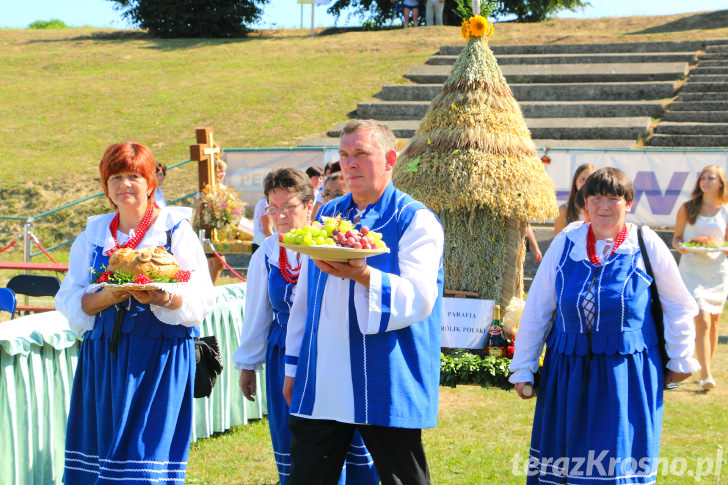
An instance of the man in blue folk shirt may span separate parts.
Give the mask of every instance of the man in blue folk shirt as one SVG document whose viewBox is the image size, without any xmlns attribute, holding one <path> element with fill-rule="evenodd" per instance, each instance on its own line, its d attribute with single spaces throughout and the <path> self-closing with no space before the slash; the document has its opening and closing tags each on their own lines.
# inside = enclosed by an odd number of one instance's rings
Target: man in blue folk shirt
<svg viewBox="0 0 728 485">
<path fill-rule="evenodd" d="M 374 120 L 350 120 L 342 131 L 339 153 L 343 177 L 351 193 L 333 200 L 322 206 L 318 216 L 339 216 L 381 233 L 390 252 L 365 259 L 355 259 L 343 263 L 304 259 L 288 327 L 286 346 L 286 380 L 283 392 L 290 401 L 290 416 L 292 466 L 289 484 L 336 484 L 355 428 L 359 429 L 384 484 L 429 484 L 429 472 L 421 438 L 421 429 L 437 426 L 443 279 L 442 257 L 444 236 L 442 227 L 436 216 L 422 204 L 392 186 L 391 175 L 396 159 L 396 140 L 389 128 Z"/>
</svg>

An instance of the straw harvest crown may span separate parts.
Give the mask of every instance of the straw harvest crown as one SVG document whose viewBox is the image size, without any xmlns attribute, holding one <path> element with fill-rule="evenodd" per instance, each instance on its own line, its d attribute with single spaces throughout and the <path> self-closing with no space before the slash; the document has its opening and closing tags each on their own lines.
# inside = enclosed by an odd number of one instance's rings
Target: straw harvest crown
<svg viewBox="0 0 728 485">
<path fill-rule="evenodd" d="M 493 32 L 493 26 L 482 16 L 476 15 L 463 22 L 462 35 L 469 39 L 441 90 L 432 102 L 416 133 L 395 166 L 393 175 L 395 184 L 437 212 L 481 208 L 491 211 L 494 216 L 524 221 L 549 219 L 557 216 L 557 210 L 554 188 L 541 162 L 520 108 L 507 83 L 488 44 L 488 39 Z"/>
</svg>

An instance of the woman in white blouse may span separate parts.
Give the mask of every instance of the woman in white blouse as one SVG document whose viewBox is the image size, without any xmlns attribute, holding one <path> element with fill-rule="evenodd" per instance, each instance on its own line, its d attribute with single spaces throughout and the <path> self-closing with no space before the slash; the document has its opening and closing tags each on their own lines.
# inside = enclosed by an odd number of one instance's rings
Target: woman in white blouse
<svg viewBox="0 0 728 485">
<path fill-rule="evenodd" d="M 138 143 L 113 144 L 106 150 L 99 166 L 103 190 L 117 212 L 89 218 L 85 229 L 76 239 L 70 251 L 69 270 L 56 297 L 56 307 L 68 320 L 71 327 L 83 336 L 71 397 L 67 427 L 64 480 L 68 484 L 93 484 L 101 482 L 137 481 L 141 482 L 184 481 L 191 434 L 195 364 L 194 336 L 200 335 L 198 327 L 212 306 L 214 295 L 203 250 L 189 222 L 170 211 L 155 207 L 153 196 L 156 185 L 154 157 L 148 148 Z M 90 270 L 105 271 L 111 253 L 122 247 L 139 248 L 164 246 L 174 255 L 181 269 L 192 272 L 189 281 L 178 285 L 173 294 L 158 290 L 144 291 L 92 286 Z"/>
<path fill-rule="evenodd" d="M 655 483 L 662 419 L 662 395 L 664 383 L 681 381 L 700 367 L 692 356 L 694 350 L 692 317 L 697 313 L 697 306 L 682 282 L 676 264 L 667 247 L 655 233 L 646 227 L 643 232 L 644 243 L 653 269 L 664 313 L 664 330 L 669 370 L 664 377 L 657 333 L 650 309 L 652 279 L 646 272 L 639 244 L 637 227 L 624 221 L 634 199 L 634 189 L 627 175 L 615 168 L 602 168 L 591 175 L 585 185 L 586 206 L 591 222 L 567 228 L 554 239 L 538 269 L 529 293 L 517 337 L 510 379 L 520 397 L 528 399 L 544 343 L 547 349 L 540 375 L 530 451 L 528 483 L 571 483 L 584 477 L 599 480 L 599 484 Z M 602 466 L 583 467 L 590 458 L 600 458 Z"/>
</svg>

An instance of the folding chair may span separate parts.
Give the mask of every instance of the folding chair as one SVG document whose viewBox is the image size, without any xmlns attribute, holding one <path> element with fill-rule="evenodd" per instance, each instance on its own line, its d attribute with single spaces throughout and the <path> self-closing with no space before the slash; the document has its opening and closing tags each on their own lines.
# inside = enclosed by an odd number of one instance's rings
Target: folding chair
<svg viewBox="0 0 728 485">
<path fill-rule="evenodd" d="M 16 275 L 9 280 L 6 287 L 10 289 L 17 295 L 25 295 L 33 297 L 53 296 L 54 297 L 60 288 L 60 280 L 54 276 L 32 275 Z M 16 311 L 33 312 L 51 311 L 55 307 L 16 305 Z"/>
<path fill-rule="evenodd" d="M 11 319 L 15 318 L 14 317 L 14 313 L 16 308 L 16 300 L 15 293 L 11 289 L 7 288 L 0 288 L 0 311 L 5 311 L 11 313 Z"/>
</svg>

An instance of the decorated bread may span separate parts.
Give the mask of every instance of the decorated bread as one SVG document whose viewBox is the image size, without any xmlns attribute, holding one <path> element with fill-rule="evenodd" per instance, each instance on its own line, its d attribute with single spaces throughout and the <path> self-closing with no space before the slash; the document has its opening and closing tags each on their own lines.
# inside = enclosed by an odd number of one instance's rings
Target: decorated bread
<svg viewBox="0 0 728 485">
<path fill-rule="evenodd" d="M 120 248 L 111 255 L 107 270 L 114 273 L 118 272 L 130 274 L 134 279 L 139 275 L 143 275 L 153 280 L 155 277 L 170 278 L 175 276 L 179 270 L 179 266 L 174 257 L 163 247 L 149 247 L 137 250 L 128 248 Z"/>
</svg>

